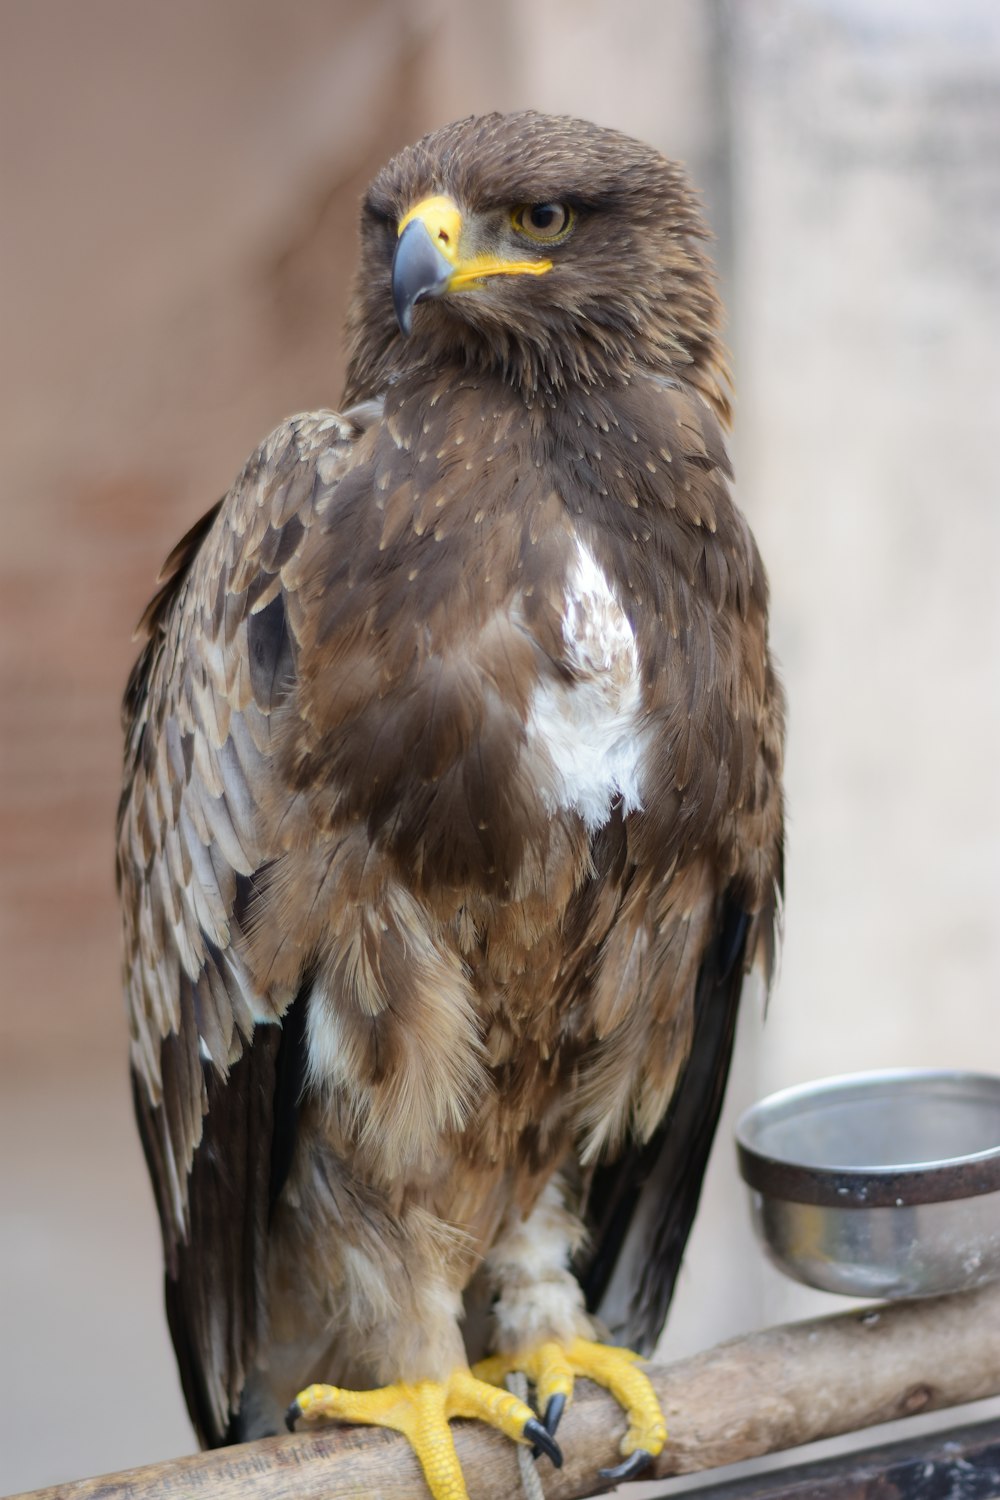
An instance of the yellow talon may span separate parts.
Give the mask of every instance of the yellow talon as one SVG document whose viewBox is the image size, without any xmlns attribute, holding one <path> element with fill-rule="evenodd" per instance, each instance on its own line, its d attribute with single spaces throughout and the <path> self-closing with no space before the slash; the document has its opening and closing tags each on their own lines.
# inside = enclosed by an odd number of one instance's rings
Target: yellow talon
<svg viewBox="0 0 1000 1500">
<path fill-rule="evenodd" d="M 620 1445 L 620 1450 L 626 1457 L 639 1449 L 655 1457 L 660 1453 L 667 1440 L 666 1423 L 656 1395 L 647 1376 L 638 1366 L 639 1356 L 632 1351 L 576 1338 L 567 1353 L 576 1374 L 584 1376 L 605 1387 L 625 1410 L 630 1425 Z"/>
<path fill-rule="evenodd" d="M 479 1378 L 495 1385 L 501 1385 L 507 1375 L 513 1371 L 522 1371 L 535 1386 L 538 1409 L 544 1412 L 550 1398 L 557 1394 L 565 1397 L 568 1403 L 572 1396 L 574 1372 L 566 1350 L 557 1342 L 545 1342 L 526 1354 L 507 1356 L 491 1356 L 476 1364 L 474 1372 Z"/>
<path fill-rule="evenodd" d="M 298 1416 L 389 1427 L 406 1435 L 420 1463 L 434 1500 L 469 1500 L 448 1424 L 451 1417 L 478 1418 L 516 1441 L 538 1443 L 557 1466 L 563 1461 L 558 1446 L 537 1420 L 529 1407 L 512 1394 L 484 1382 L 467 1369 L 455 1370 L 446 1383 L 431 1382 L 401 1383 L 369 1391 L 355 1391 L 319 1384 L 309 1386 L 298 1395 L 289 1412 L 290 1427 Z"/>
<path fill-rule="evenodd" d="M 539 1409 L 544 1413 L 552 1396 L 563 1396 L 567 1405 L 572 1401 L 574 1377 L 583 1376 L 606 1388 L 624 1409 L 628 1420 L 628 1428 L 619 1448 L 625 1457 L 640 1451 L 655 1457 L 666 1444 L 667 1430 L 661 1408 L 649 1379 L 637 1366 L 640 1357 L 630 1350 L 577 1338 L 565 1346 L 555 1343 L 544 1343 L 525 1353 L 490 1357 L 477 1364 L 474 1373 L 481 1379 L 498 1386 L 512 1370 L 522 1371 L 535 1385 Z"/>
</svg>

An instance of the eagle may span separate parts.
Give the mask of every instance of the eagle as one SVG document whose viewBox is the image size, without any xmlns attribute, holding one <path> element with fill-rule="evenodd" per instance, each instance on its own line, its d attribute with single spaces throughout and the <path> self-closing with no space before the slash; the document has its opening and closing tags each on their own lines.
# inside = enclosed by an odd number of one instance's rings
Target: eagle
<svg viewBox="0 0 1000 1500">
<path fill-rule="evenodd" d="M 361 206 L 359 266 L 347 317 L 348 368 L 341 406 L 286 419 L 251 456 L 229 493 L 175 547 L 148 609 L 124 704 L 125 766 L 116 845 L 135 1108 L 163 1230 L 167 1314 L 190 1416 L 205 1446 L 254 1438 L 306 1417 L 383 1424 L 408 1434 L 437 1500 L 466 1496 L 447 1421 L 473 1416 L 561 1462 L 555 1428 L 580 1376 L 605 1384 L 624 1408 L 627 1429 L 610 1480 L 632 1477 L 665 1443 L 663 1416 L 641 1365 L 663 1326 L 721 1106 L 744 975 L 771 966 L 781 896 L 783 696 L 768 650 L 766 573 L 729 486 L 729 383 L 719 300 L 698 200 L 681 166 L 629 136 L 579 120 L 526 112 L 465 118 L 406 148 L 376 175 Z M 538 1414 L 503 1385 L 512 1370 L 531 1380 Z"/>
</svg>

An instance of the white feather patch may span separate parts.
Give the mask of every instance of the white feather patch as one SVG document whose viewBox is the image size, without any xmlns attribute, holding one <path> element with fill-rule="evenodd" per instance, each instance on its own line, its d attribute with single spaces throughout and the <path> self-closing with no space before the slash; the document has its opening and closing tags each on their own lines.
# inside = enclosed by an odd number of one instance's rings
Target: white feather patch
<svg viewBox="0 0 1000 1500">
<path fill-rule="evenodd" d="M 644 736 L 641 725 L 641 689 L 637 648 L 631 625 L 594 556 L 580 540 L 565 596 L 563 630 L 567 661 L 578 675 L 575 683 L 544 683 L 535 693 L 528 721 L 529 743 L 541 758 L 540 794 L 549 812 L 576 811 L 591 831 L 607 822 L 613 802 L 620 797 L 625 813 L 641 809 Z"/>
</svg>

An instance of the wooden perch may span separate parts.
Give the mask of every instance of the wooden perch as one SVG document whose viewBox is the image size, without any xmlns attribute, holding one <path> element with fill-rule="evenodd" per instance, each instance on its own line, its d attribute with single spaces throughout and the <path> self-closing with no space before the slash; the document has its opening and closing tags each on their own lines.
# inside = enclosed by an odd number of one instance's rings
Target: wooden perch
<svg viewBox="0 0 1000 1500">
<path fill-rule="evenodd" d="M 921 1412 L 953 1406 L 1000 1393 L 1000 1284 L 971 1293 L 923 1302 L 888 1304 L 767 1330 L 728 1342 L 696 1357 L 649 1370 L 667 1418 L 670 1439 L 653 1472 L 660 1477 L 712 1468 Z M 37 1491 L 30 1500 L 189 1500 L 419 1500 L 426 1495 L 418 1467 L 405 1439 L 378 1429 L 326 1427 Z M 558 1433 L 567 1461 L 559 1473 L 543 1460 L 539 1466 L 547 1500 L 577 1500 L 598 1490 L 597 1469 L 617 1461 L 622 1413 L 605 1393 L 583 1380 Z M 459 1422 L 452 1429 L 472 1500 L 515 1500 L 521 1491 L 512 1443 L 478 1424 Z"/>
</svg>

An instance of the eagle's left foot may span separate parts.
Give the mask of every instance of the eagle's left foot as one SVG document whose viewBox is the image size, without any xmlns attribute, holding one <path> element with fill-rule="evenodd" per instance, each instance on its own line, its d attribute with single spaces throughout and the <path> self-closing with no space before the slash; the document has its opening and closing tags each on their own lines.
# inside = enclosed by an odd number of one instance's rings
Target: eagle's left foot
<svg viewBox="0 0 1000 1500">
<path fill-rule="evenodd" d="M 544 1422 L 548 1435 L 554 1433 L 564 1407 L 572 1401 L 574 1378 L 581 1375 L 606 1388 L 625 1410 L 629 1425 L 619 1447 L 625 1461 L 613 1469 L 601 1470 L 600 1477 L 612 1483 L 635 1478 L 662 1449 L 667 1439 L 666 1425 L 657 1397 L 647 1376 L 636 1365 L 640 1357 L 629 1350 L 576 1338 L 566 1345 L 553 1342 L 544 1343 L 527 1353 L 491 1356 L 474 1366 L 474 1373 L 483 1380 L 499 1386 L 510 1371 L 522 1371 L 535 1386 L 537 1407 L 545 1413 Z"/>
<path fill-rule="evenodd" d="M 406 1434 L 420 1462 L 434 1500 L 467 1500 L 467 1493 L 448 1425 L 450 1417 L 477 1418 L 517 1441 L 534 1443 L 560 1468 L 563 1460 L 557 1443 L 527 1405 L 509 1393 L 483 1381 L 467 1369 L 457 1369 L 446 1382 L 421 1381 L 410 1384 L 401 1383 L 370 1391 L 353 1391 L 316 1383 L 300 1392 L 289 1409 L 286 1421 L 291 1430 L 299 1417 L 328 1419 L 389 1427 Z"/>
</svg>

